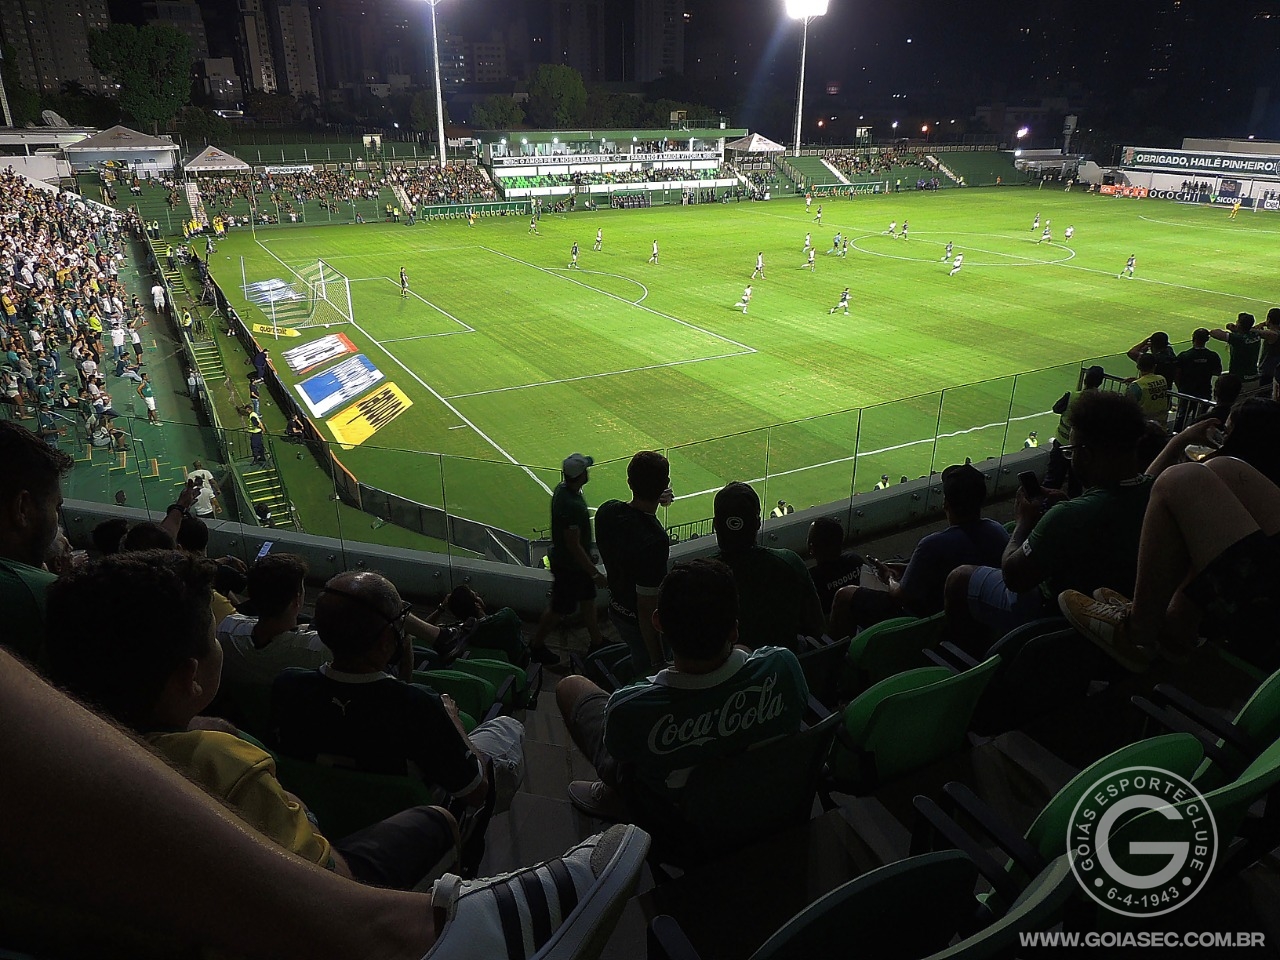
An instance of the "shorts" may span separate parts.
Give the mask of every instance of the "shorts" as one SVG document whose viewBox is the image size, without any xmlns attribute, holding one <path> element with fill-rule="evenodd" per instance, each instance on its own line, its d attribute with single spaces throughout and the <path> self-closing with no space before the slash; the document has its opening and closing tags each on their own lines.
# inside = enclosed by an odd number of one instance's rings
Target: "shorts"
<svg viewBox="0 0 1280 960">
<path fill-rule="evenodd" d="M 1188 599 L 1204 610 L 1204 624 L 1210 635 L 1233 635 L 1248 624 L 1259 623 L 1273 617 L 1280 606 L 1280 586 L 1275 579 L 1275 572 L 1280 566 L 1280 533 L 1269 537 L 1261 531 L 1256 531 L 1227 548 L 1198 573 L 1183 590 Z"/>
<path fill-rule="evenodd" d="M 436 807 L 418 806 L 403 811 L 333 843 L 333 849 L 346 860 L 356 880 L 367 885 L 399 890 L 409 890 L 427 878 L 449 869 L 458 858 L 460 842 L 455 825 Z"/>
<path fill-rule="evenodd" d="M 592 765 L 600 779 L 610 786 L 617 786 L 618 763 L 610 754 L 604 744 L 605 709 L 610 695 L 601 691 L 585 695 L 577 702 L 567 722 L 567 727 L 574 742 Z"/>
<path fill-rule="evenodd" d="M 1042 615 L 1045 607 L 1045 599 L 1038 589 L 1018 594 L 1006 587 L 1000 568 L 982 566 L 975 569 L 969 581 L 967 593 L 968 609 L 974 620 L 1003 634 Z"/>
<path fill-rule="evenodd" d="M 156 403 L 154 397 L 143 397 L 144 401 L 148 410 L 154 412 L 156 409 Z"/>
<path fill-rule="evenodd" d="M 582 602 L 594 600 L 598 593 L 593 579 L 575 566 L 562 566 L 553 564 L 551 568 L 553 579 L 551 594 L 551 607 L 554 612 L 563 615 L 571 614 L 577 611 Z"/>
</svg>

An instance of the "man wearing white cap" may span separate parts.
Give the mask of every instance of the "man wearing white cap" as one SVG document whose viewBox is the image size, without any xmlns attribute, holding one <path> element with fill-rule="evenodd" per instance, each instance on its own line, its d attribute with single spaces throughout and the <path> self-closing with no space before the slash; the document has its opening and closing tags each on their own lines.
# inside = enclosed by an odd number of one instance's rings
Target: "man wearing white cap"
<svg viewBox="0 0 1280 960">
<path fill-rule="evenodd" d="M 553 493 L 551 504 L 551 546 L 548 557 L 553 580 L 550 603 L 542 615 L 530 646 L 535 648 L 544 644 L 552 628 L 566 615 L 579 610 L 590 637 L 590 650 L 603 644 L 595 604 L 597 589 L 607 586 L 607 580 L 591 560 L 592 533 L 587 504 L 581 491 L 589 479 L 589 468 L 595 463 L 592 457 L 574 452 L 562 462 L 562 480 Z"/>
</svg>

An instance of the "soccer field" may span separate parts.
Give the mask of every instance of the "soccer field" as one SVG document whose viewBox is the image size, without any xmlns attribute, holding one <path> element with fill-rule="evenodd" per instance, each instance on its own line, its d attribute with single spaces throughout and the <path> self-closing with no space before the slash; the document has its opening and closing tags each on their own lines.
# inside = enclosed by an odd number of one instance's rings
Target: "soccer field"
<svg viewBox="0 0 1280 960">
<path fill-rule="evenodd" d="M 249 284 L 274 278 L 293 283 L 321 258 L 350 277 L 356 323 L 312 329 L 271 346 L 278 374 L 294 389 L 298 380 L 280 359 L 281 351 L 331 332 L 343 332 L 413 404 L 363 442 L 338 453 L 349 470 L 372 485 L 525 535 L 546 523 L 546 499 L 564 456 L 577 449 L 597 458 L 587 499 L 626 496 L 625 464 L 636 449 L 666 450 L 678 499 L 663 518 L 668 525 L 711 516 L 710 494 L 730 478 L 756 481 L 765 504 L 783 498 L 801 508 L 869 490 L 882 473 L 915 477 L 970 456 L 977 460 L 1021 448 L 1028 429 L 1051 433 L 1053 400 L 1075 385 L 1081 361 L 1114 357 L 1157 328 L 1184 342 L 1196 326 L 1222 326 L 1242 310 L 1260 317 L 1276 302 L 1274 261 L 1280 220 L 1250 213 L 1228 222 L 1226 210 L 1020 187 L 824 200 L 821 225 L 799 199 L 544 216 L 533 236 L 524 217 L 485 218 L 469 229 L 465 221 L 235 231 L 221 246 L 211 265 L 216 279 L 248 322 L 268 322 L 242 295 L 241 257 Z M 767 264 L 745 315 L 735 306 L 761 251 Z M 846 259 L 827 253 L 837 230 L 852 238 Z M 957 275 L 941 259 L 948 240 L 965 257 Z M 828 313 L 847 284 L 851 289 L 850 316 Z M 910 221 L 910 240 L 884 236 L 890 221 Z M 1052 222 L 1052 243 L 1031 228 L 1035 214 Z M 817 248 L 816 269 L 805 269 L 805 233 Z M 1138 256 L 1135 280 L 1117 278 L 1130 254 Z M 1130 376 L 1133 366 L 1123 358 L 1105 363 L 1109 372 Z M 396 278 L 404 266 L 412 294 L 402 300 Z M 580 244 L 579 269 L 568 269 L 572 242 Z M 658 264 L 647 263 L 654 239 L 661 245 Z M 603 251 L 592 251 L 597 228 L 603 229 Z"/>
</svg>

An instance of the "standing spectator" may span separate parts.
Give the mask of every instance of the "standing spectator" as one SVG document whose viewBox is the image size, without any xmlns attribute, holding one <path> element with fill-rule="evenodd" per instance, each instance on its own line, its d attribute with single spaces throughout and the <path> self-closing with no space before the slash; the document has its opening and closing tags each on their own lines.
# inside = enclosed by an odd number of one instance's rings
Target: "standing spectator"
<svg viewBox="0 0 1280 960">
<path fill-rule="evenodd" d="M 201 459 L 193 461 L 192 469 L 188 474 L 188 479 L 196 481 L 196 498 L 191 509 L 193 515 L 202 519 L 211 519 L 221 512 L 221 507 L 217 499 L 220 495 L 220 490 L 212 472 L 204 468 Z"/>
<path fill-rule="evenodd" d="M 1260 354 L 1259 369 L 1259 389 L 1269 392 L 1276 377 L 1277 369 L 1280 365 L 1280 307 L 1273 307 L 1268 312 L 1266 321 L 1259 333 L 1263 338 Z"/>
<path fill-rule="evenodd" d="M 1156 359 L 1155 371 L 1158 375 L 1164 377 L 1168 383 L 1172 383 L 1176 376 L 1178 366 L 1176 353 L 1172 349 L 1167 333 L 1158 330 L 1130 349 L 1126 355 L 1136 363 L 1140 355 L 1149 353 Z"/>
<path fill-rule="evenodd" d="M 265 380 L 265 376 L 268 362 L 268 352 L 264 347 L 259 347 L 252 357 L 252 362 L 256 375 L 259 380 Z"/>
<path fill-rule="evenodd" d="M 157 413 L 153 390 L 148 373 L 142 372 L 135 391 L 144 401 L 147 411 L 148 421 L 154 425 L 160 425 Z"/>
<path fill-rule="evenodd" d="M 741 604 L 739 642 L 749 649 L 767 646 L 795 647 L 798 635 L 820 637 L 825 627 L 824 616 L 816 589 L 803 560 L 791 550 L 763 547 L 756 542 L 761 523 L 761 502 L 752 486 L 741 482 L 730 482 L 715 496 L 713 527 L 720 550 L 716 557 L 732 569 Z"/>
<path fill-rule="evenodd" d="M 62 479 L 72 467 L 72 458 L 44 442 L 23 427 L 8 421 L 0 421 L 0 538 L 0 606 L 4 612 L 4 628 L 0 635 L 0 642 L 36 665 L 44 664 L 45 589 L 56 578 L 41 566 L 58 532 Z"/>
<path fill-rule="evenodd" d="M 155 311 L 163 315 L 165 311 L 166 301 L 165 288 L 158 279 L 151 289 L 153 304 Z"/>
<path fill-rule="evenodd" d="M 562 482 L 556 487 L 551 500 L 551 545 L 548 557 L 553 580 L 550 603 L 540 618 L 530 649 L 544 646 L 551 630 L 563 617 L 576 611 L 581 614 L 590 638 L 589 651 L 604 644 L 598 623 L 595 601 L 598 589 L 608 586 L 608 580 L 596 567 L 591 557 L 592 539 L 591 522 L 582 489 L 589 480 L 589 468 L 595 463 L 592 457 L 574 452 L 562 462 Z"/>
<path fill-rule="evenodd" d="M 1168 382 L 1156 372 L 1157 360 L 1152 353 L 1140 353 L 1137 358 L 1136 365 L 1138 376 L 1128 385 L 1127 394 L 1138 403 L 1145 417 L 1150 421 L 1158 424 L 1162 431 L 1167 429 L 1168 414 L 1170 399 L 1168 395 Z"/>
<path fill-rule="evenodd" d="M 1210 330 L 1202 327 L 1193 331 L 1192 346 L 1177 356 L 1177 371 L 1175 382 L 1178 392 L 1204 400 L 1210 399 L 1213 394 L 1213 380 L 1222 373 L 1221 359 L 1217 352 L 1208 348 L 1207 343 L 1210 338 Z M 1176 429 L 1180 430 L 1185 426 L 1192 405 L 1179 401 Z"/>
<path fill-rule="evenodd" d="M 640 451 L 631 459 L 627 472 L 627 481 L 632 493 L 631 501 L 609 500 L 599 507 L 595 520 L 599 550 L 606 569 L 610 593 L 609 617 L 631 653 L 631 661 L 636 673 L 647 675 L 650 669 L 660 667 L 667 659 L 653 621 L 659 587 L 667 572 L 670 539 L 656 516 L 657 507 L 668 505 L 673 499 L 670 483 L 670 466 L 666 457 L 654 451 Z"/>
<path fill-rule="evenodd" d="M 1229 352 L 1228 372 L 1241 378 L 1244 390 L 1251 389 L 1258 378 L 1258 361 L 1262 339 L 1255 327 L 1255 317 L 1248 313 L 1239 313 L 1236 323 L 1228 323 L 1225 329 L 1217 328 L 1210 331 L 1210 337 L 1227 343 Z"/>
</svg>

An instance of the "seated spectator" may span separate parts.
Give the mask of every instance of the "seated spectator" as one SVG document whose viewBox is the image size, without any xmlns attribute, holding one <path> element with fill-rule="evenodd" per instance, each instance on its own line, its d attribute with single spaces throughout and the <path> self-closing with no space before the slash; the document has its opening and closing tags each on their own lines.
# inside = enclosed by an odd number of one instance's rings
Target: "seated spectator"
<svg viewBox="0 0 1280 960">
<path fill-rule="evenodd" d="M 445 598 L 444 608 L 462 624 L 462 633 L 469 648 L 500 650 L 509 661 L 525 669 L 531 660 L 531 651 L 522 636 L 520 619 L 514 610 L 506 606 L 492 614 L 488 614 L 482 597 L 467 585 L 459 584 Z"/>
<path fill-rule="evenodd" d="M 479 724 L 467 735 L 451 697 L 396 678 L 390 671 L 412 672 L 413 647 L 407 641 L 406 621 L 412 608 L 385 577 L 371 572 L 341 574 L 329 581 L 317 601 L 315 623 L 321 641 L 333 652 L 333 658 L 316 669 L 287 668 L 272 685 L 272 726 L 284 755 L 377 773 L 417 776 L 468 807 L 482 807 L 490 790 L 497 791 L 496 813 L 505 811 L 523 778 L 523 725 L 512 717 L 500 717 Z M 486 763 L 491 759 L 496 783 L 489 783 Z"/>
<path fill-rule="evenodd" d="M 42 566 L 59 529 L 59 510 L 62 503 L 61 480 L 72 467 L 72 458 L 44 442 L 20 425 L 0 420 L 0 510 L 0 607 L 4 612 L 4 629 L 0 634 L 0 642 L 38 666 L 43 662 L 45 598 L 46 588 L 56 577 Z"/>
<path fill-rule="evenodd" d="M 306 438 L 305 426 L 300 415 L 296 413 L 290 416 L 283 435 L 287 442 L 301 442 Z"/>
<path fill-rule="evenodd" d="M 773 646 L 750 650 L 736 643 L 741 622 L 735 577 L 725 564 L 702 558 L 675 567 L 661 584 L 655 619 L 674 656 L 674 664 L 651 677 L 608 695 L 584 676 L 568 676 L 556 686 L 556 700 L 573 740 L 592 763 L 599 780 L 571 782 L 568 793 L 575 806 L 591 815 L 661 825 L 669 820 L 690 768 L 710 760 L 737 754 L 762 741 L 799 730 L 809 691 L 794 653 Z M 754 710 L 754 723 L 743 722 L 742 710 Z"/>
<path fill-rule="evenodd" d="M 38 678 L 24 662 L 0 651 L 0 770 L 25 789 L 5 791 L 0 800 L 0 845 L 5 851 L 7 875 L 20 879 L 19 897 L 33 898 L 40 913 L 70 905 L 91 915 L 91 929 L 68 948 L 68 930 L 41 924 L 33 949 L 42 956 L 64 953 L 133 956 L 139 930 L 174 939 L 173 956 L 201 955 L 212 950 L 229 955 L 320 960 L 500 957 L 508 954 L 502 931 L 510 928 L 539 932 L 528 941 L 537 949 L 550 942 L 601 942 L 608 936 L 642 866 L 649 839 L 638 828 L 618 826 L 571 848 L 563 857 L 518 873 L 470 882 L 448 874 L 426 895 L 361 886 L 296 857 L 281 856 L 278 847 L 125 733 Z M 531 882 L 549 895 L 536 903 L 517 896 Z M 100 823 L 112 824 L 112 829 L 85 828 Z M 0 904 L 12 902 L 6 887 Z"/>
<path fill-rule="evenodd" d="M 1090 594 L 1068 589 L 1058 597 L 1062 612 L 1081 632 L 1130 670 L 1143 671 L 1158 653 L 1176 663 L 1186 659 L 1202 634 L 1225 640 L 1231 648 L 1267 671 L 1280 667 L 1280 647 L 1276 645 L 1275 624 L 1280 611 L 1280 591 L 1274 573 L 1280 566 L 1280 487 L 1246 462 L 1224 455 L 1201 464 L 1189 463 L 1169 467 L 1155 482 L 1144 521 L 1135 588 L 1130 592 L 1102 588 Z"/>
<path fill-rule="evenodd" d="M 855 552 L 844 550 L 844 530 L 839 521 L 833 518 L 826 517 L 813 521 L 808 532 L 807 545 L 809 556 L 816 562 L 809 572 L 818 596 L 824 616 L 830 617 L 834 597 L 841 588 L 858 583 L 865 559 Z"/>
<path fill-rule="evenodd" d="M 176 545 L 175 534 L 157 522 L 143 521 L 131 526 L 120 543 L 119 552 L 129 552 L 158 549 L 163 550 L 173 550 Z"/>
<path fill-rule="evenodd" d="M 1068 391 L 1051 408 L 1060 418 L 1050 448 L 1050 454 L 1042 485 L 1052 489 L 1065 489 L 1068 494 L 1074 496 L 1080 492 L 1070 472 L 1070 464 L 1060 449 L 1069 443 L 1070 426 L 1073 406 L 1078 398 L 1085 392 L 1098 389 L 1104 380 L 1105 370 L 1101 365 L 1093 365 L 1084 372 L 1082 391 L 1074 396 Z"/>
<path fill-rule="evenodd" d="M 91 540 L 96 551 L 101 555 L 109 555 L 119 552 L 122 539 L 128 531 L 128 521 L 123 518 L 115 518 L 99 522 L 91 532 Z M 118 495 L 124 493 L 120 491 Z"/>
<path fill-rule="evenodd" d="M 961 464 L 947 467 L 942 474 L 943 508 L 948 524 L 946 529 L 927 535 L 920 540 L 906 564 L 888 564 L 873 558 L 871 562 L 886 589 L 852 586 L 841 589 L 835 597 L 831 626 L 833 636 L 852 636 L 857 630 L 897 616 L 928 617 L 944 609 L 944 585 L 952 571 L 963 565 L 995 566 L 1000 563 L 1009 536 L 1002 525 L 981 515 L 987 492 L 986 479 L 976 466 Z"/>
<path fill-rule="evenodd" d="M 308 567 L 303 559 L 295 555 L 269 553 L 254 564 L 247 576 L 248 607 L 255 615 L 233 614 L 217 625 L 217 634 L 225 656 L 223 675 L 228 683 L 269 685 L 281 671 L 288 667 L 317 668 L 332 657 L 315 631 L 298 625 Z"/>
<path fill-rule="evenodd" d="M 213 570 L 208 561 L 178 552 L 156 550 L 104 558 L 60 580 L 50 592 L 51 606 L 47 637 L 51 676 L 77 695 L 145 738 L 155 749 L 255 828 L 301 858 L 362 882 L 398 889 L 410 889 L 456 849 L 456 822 L 439 807 L 416 807 L 333 845 L 319 832 L 309 811 L 277 782 L 271 756 L 220 721 L 198 718 L 219 690 L 223 654 L 214 636 L 210 607 Z M 81 610 L 110 608 L 120 597 L 146 597 L 129 618 L 109 618 L 92 630 L 85 630 Z"/>
<path fill-rule="evenodd" d="M 1243 381 L 1239 376 L 1229 373 L 1220 375 L 1213 385 L 1212 393 L 1213 405 L 1199 420 L 1214 420 L 1224 424 L 1230 412 L 1243 389 Z"/>
<path fill-rule="evenodd" d="M 716 557 L 732 570 L 741 606 L 738 642 L 749 649 L 766 646 L 796 647 L 798 636 L 820 636 L 825 626 L 823 611 L 807 567 L 799 556 L 790 550 L 760 546 L 756 541 L 761 524 L 761 504 L 753 488 L 746 483 L 732 482 L 720 490 L 715 496 L 713 527 L 720 550 Z"/>
<path fill-rule="evenodd" d="M 1050 601 L 1065 590 L 1074 589 L 1088 594 L 1101 585 L 1131 592 L 1136 572 L 1139 534 L 1152 480 L 1137 469 L 1137 445 L 1146 425 L 1140 409 L 1132 399 L 1117 393 L 1092 391 L 1079 398 L 1073 412 L 1071 443 L 1063 450 L 1085 492 L 1070 500 L 1057 491 L 1042 490 L 1042 496 L 1030 497 L 1020 486 L 1016 501 L 1017 522 L 1004 551 L 1001 565 L 960 566 L 947 578 L 944 606 L 950 623 L 961 632 L 976 623 L 1000 635 L 1053 609 Z"/>
<path fill-rule="evenodd" d="M 209 539 L 209 533 L 208 526 L 198 516 L 192 515 L 183 517 L 175 540 L 177 548 L 197 556 L 206 556 Z"/>
</svg>

